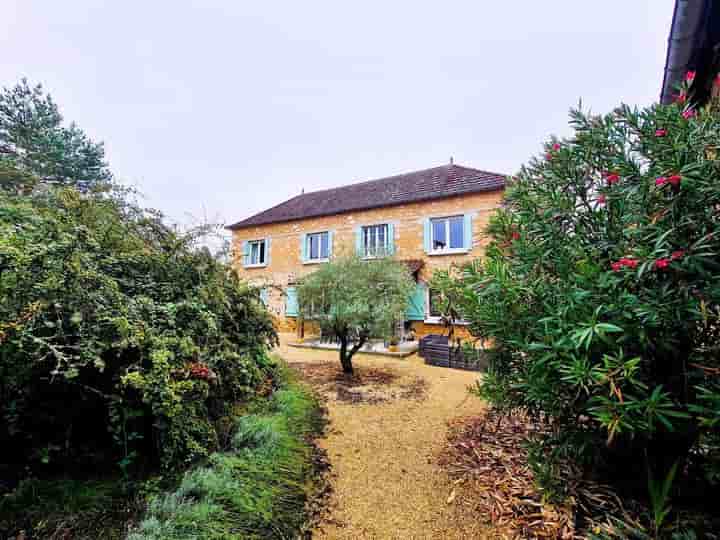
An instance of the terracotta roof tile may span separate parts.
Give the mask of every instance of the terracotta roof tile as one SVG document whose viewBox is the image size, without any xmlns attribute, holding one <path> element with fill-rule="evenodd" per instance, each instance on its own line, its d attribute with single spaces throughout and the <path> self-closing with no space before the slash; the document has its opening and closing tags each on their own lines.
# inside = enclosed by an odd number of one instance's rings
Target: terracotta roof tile
<svg viewBox="0 0 720 540">
<path fill-rule="evenodd" d="M 254 226 L 343 213 L 353 211 L 435 199 L 470 193 L 502 190 L 505 186 L 505 175 L 493 173 L 454 164 L 442 166 L 315 192 L 301 194 L 267 210 L 261 212 L 227 227 L 229 229 L 239 229 Z"/>
</svg>

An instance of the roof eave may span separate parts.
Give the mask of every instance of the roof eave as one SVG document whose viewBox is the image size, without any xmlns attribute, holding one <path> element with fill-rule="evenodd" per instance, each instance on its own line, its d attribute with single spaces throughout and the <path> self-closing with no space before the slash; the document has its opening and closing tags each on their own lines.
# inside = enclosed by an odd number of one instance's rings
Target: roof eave
<svg viewBox="0 0 720 540">
<path fill-rule="evenodd" d="M 445 195 L 424 197 L 411 201 L 393 202 L 373 205 L 369 205 L 351 209 L 341 212 L 313 214 L 305 216 L 301 218 L 296 217 L 284 219 L 279 219 L 258 223 L 245 223 L 249 218 L 225 227 L 226 230 L 234 231 L 239 230 L 282 223 L 287 223 L 295 221 L 302 221 L 303 219 L 312 218 L 325 217 L 335 215 L 342 215 L 354 212 L 402 205 L 456 197 L 479 193 L 487 193 L 499 191 L 504 191 L 506 188 L 506 184 L 495 188 L 491 188 L 474 191 L 469 191 L 465 193 L 457 193 Z"/>
</svg>

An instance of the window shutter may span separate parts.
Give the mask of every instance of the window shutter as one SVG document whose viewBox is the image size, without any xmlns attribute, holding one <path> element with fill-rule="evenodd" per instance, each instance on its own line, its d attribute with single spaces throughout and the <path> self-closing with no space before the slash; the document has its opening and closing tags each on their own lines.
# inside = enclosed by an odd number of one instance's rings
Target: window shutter
<svg viewBox="0 0 720 540">
<path fill-rule="evenodd" d="M 242 263 L 245 267 L 249 265 L 250 261 L 250 246 L 248 241 L 243 241 L 242 246 Z"/>
<path fill-rule="evenodd" d="M 469 214 L 464 214 L 464 222 L 463 239 L 464 247 L 470 251 L 473 247 L 472 222 L 472 216 Z"/>
<path fill-rule="evenodd" d="M 270 261 L 270 254 L 271 240 L 272 239 L 269 238 L 265 239 L 265 265 L 269 267 Z"/>
<path fill-rule="evenodd" d="M 333 231 L 328 231 L 328 257 L 332 257 L 333 249 L 333 238 L 334 236 Z"/>
<path fill-rule="evenodd" d="M 260 299 L 263 304 L 267 307 L 268 306 L 269 292 L 267 288 L 262 288 L 260 291 Z"/>
<path fill-rule="evenodd" d="M 417 282 L 415 290 L 411 294 L 408 300 L 408 306 L 406 312 L 406 319 L 412 321 L 420 321 L 424 320 L 426 311 L 425 307 L 427 294 L 425 284 Z"/>
<path fill-rule="evenodd" d="M 392 223 L 387 223 L 387 240 L 386 238 L 387 245 L 387 255 L 393 255 L 395 251 L 394 246 L 394 227 Z"/>
<path fill-rule="evenodd" d="M 364 255 L 363 250 L 363 242 L 362 227 L 360 226 L 355 228 L 355 240 L 356 254 L 361 257 Z"/>
<path fill-rule="evenodd" d="M 297 292 L 295 287 L 288 287 L 286 291 L 286 304 L 285 315 L 288 316 L 294 317 L 298 315 L 298 309 Z"/>
<path fill-rule="evenodd" d="M 423 243 L 425 252 L 428 253 L 431 251 L 431 223 L 429 218 L 426 218 L 423 222 Z"/>
<path fill-rule="evenodd" d="M 304 262 L 307 260 L 307 234 L 302 234 L 300 237 L 300 251 L 301 261 Z"/>
</svg>

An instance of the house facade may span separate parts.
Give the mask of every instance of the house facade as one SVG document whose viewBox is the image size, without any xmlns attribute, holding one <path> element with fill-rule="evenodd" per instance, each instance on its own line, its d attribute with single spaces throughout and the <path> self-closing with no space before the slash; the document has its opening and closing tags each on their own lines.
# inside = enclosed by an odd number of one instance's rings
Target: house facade
<svg viewBox="0 0 720 540">
<path fill-rule="evenodd" d="M 503 175 L 451 164 L 444 166 L 322 191 L 305 193 L 228 227 L 232 232 L 233 266 L 241 277 L 262 288 L 262 298 L 275 317 L 280 331 L 296 331 L 298 313 L 296 286 L 299 280 L 335 255 L 354 252 L 368 259 L 388 254 L 406 263 L 416 281 L 416 289 L 410 299 L 404 330 L 413 330 L 417 336 L 441 332 L 440 321 L 428 283 L 434 271 L 481 256 L 486 242 L 483 233 L 491 214 L 500 204 L 506 184 Z"/>
</svg>

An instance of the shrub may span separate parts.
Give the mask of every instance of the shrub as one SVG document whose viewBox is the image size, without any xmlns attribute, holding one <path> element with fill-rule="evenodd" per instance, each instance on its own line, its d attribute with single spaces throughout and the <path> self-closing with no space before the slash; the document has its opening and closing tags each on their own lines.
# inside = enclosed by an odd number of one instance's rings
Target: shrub
<svg viewBox="0 0 720 540">
<path fill-rule="evenodd" d="M 0 192 L 0 359 L 0 446 L 17 450 L 8 452 L 10 461 L 20 464 L 98 462 L 114 455 L 124 467 L 139 455 L 157 459 L 168 468 L 206 455 L 217 447 L 216 420 L 226 414 L 227 403 L 249 398 L 267 377 L 273 364 L 265 351 L 276 339 L 270 317 L 260 302 L 258 292 L 239 281 L 230 270 L 197 245 L 197 235 L 180 235 L 163 224 L 159 215 L 135 208 L 117 191 L 82 193 L 73 188 L 48 188 L 43 192 L 20 196 Z"/>
<path fill-rule="evenodd" d="M 490 339 L 495 347 L 490 373 L 481 381 L 480 393 L 505 410 L 523 409 L 547 420 L 552 428 L 544 447 L 552 456 L 569 458 L 590 466 L 611 462 L 632 479 L 648 459 L 655 477 L 663 478 L 674 463 L 692 457 L 708 463 L 717 458 L 717 437 L 720 418 L 720 362 L 717 354 L 720 317 L 720 227 L 720 161 L 717 154 L 720 126 L 716 103 L 697 110 L 683 101 L 667 106 L 656 105 L 640 110 L 623 105 L 605 116 L 594 116 L 575 110 L 570 114 L 574 135 L 566 140 L 550 140 L 542 157 L 532 159 L 510 183 L 505 204 L 494 217 L 489 228 L 492 238 L 484 260 L 466 267 L 461 280 L 466 292 L 460 308 L 474 335 Z M 535 463 L 548 460 L 546 451 Z"/>
</svg>

